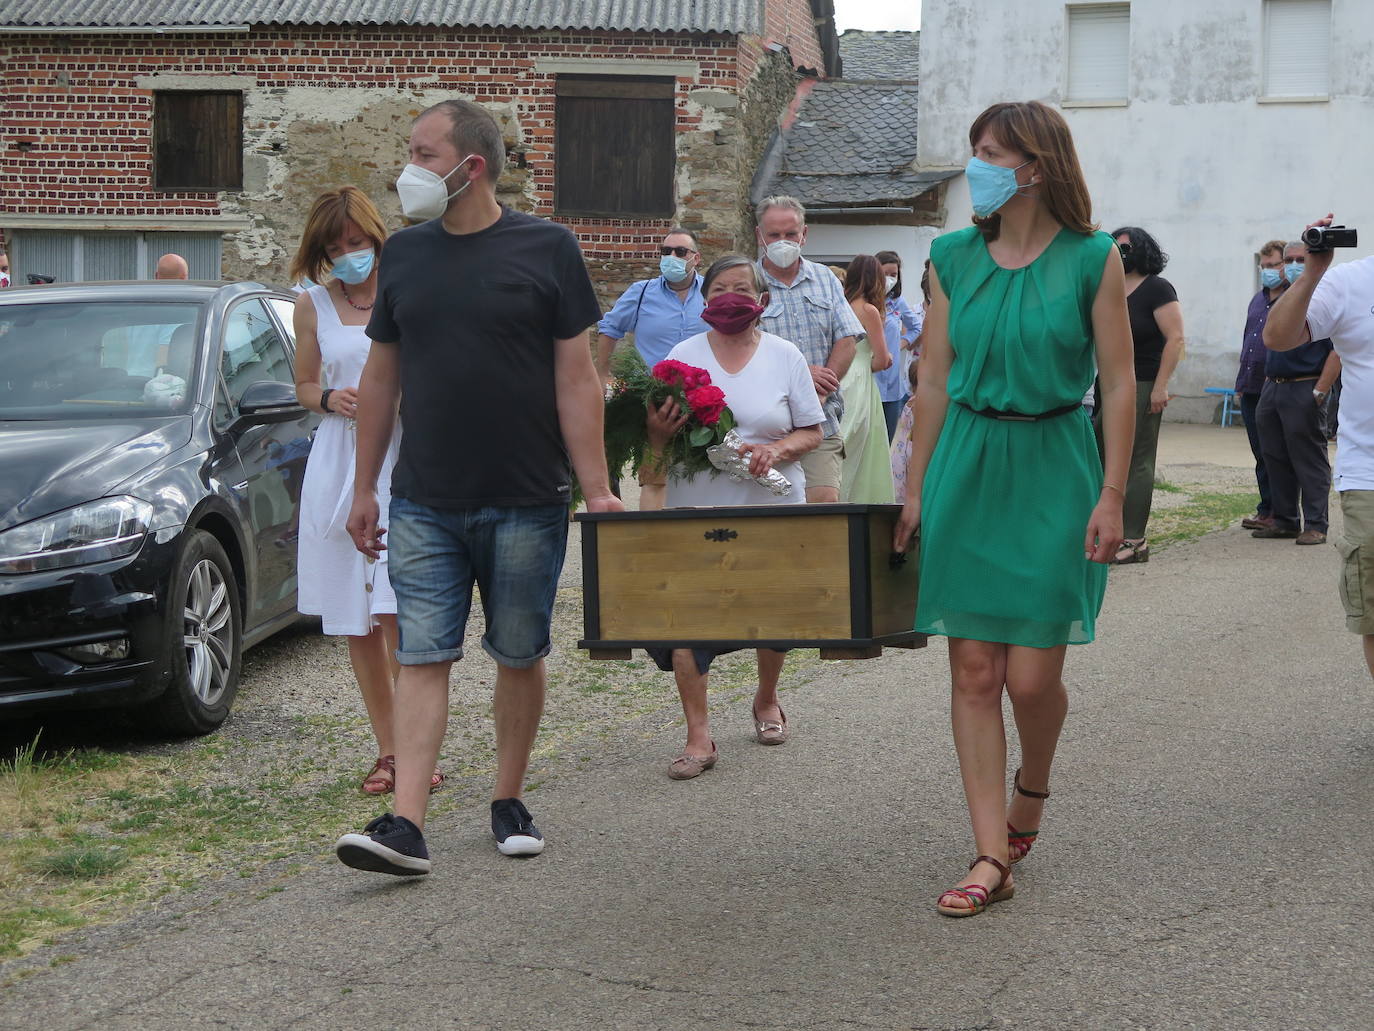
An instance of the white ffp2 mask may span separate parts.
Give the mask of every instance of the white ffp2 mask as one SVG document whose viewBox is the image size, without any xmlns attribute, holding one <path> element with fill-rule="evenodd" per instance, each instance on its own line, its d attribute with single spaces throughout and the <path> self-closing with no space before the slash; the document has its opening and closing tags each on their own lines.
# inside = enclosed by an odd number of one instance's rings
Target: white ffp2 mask
<svg viewBox="0 0 1374 1031">
<path fill-rule="evenodd" d="M 446 181 L 476 155 L 470 155 L 459 162 L 451 172 L 442 177 L 429 170 L 413 164 L 407 164 L 395 183 L 403 214 L 412 221 L 425 221 L 442 216 L 446 210 L 449 202 L 467 189 L 471 181 L 467 181 L 456 191 L 449 193 L 446 187 Z"/>
</svg>

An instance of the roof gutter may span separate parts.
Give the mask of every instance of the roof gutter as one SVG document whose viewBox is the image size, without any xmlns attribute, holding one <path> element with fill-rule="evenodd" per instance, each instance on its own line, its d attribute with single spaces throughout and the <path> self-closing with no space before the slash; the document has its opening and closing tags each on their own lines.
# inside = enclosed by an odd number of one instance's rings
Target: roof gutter
<svg viewBox="0 0 1374 1031">
<path fill-rule="evenodd" d="M 248 33 L 252 27 L 248 24 L 236 25 L 163 25 L 131 26 L 45 26 L 23 25 L 0 25 L 0 33 L 6 34 L 63 35 L 171 34 L 182 33 L 215 34 Z"/>
</svg>

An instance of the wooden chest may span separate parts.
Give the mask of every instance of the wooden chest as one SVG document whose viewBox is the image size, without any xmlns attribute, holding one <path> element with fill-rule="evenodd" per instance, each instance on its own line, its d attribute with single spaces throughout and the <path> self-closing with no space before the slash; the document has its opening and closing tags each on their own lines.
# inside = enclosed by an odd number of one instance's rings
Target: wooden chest
<svg viewBox="0 0 1374 1031">
<path fill-rule="evenodd" d="M 646 512 L 580 513 L 574 517 L 582 526 L 584 613 L 584 639 L 578 643 L 596 658 L 629 658 L 632 647 L 819 648 L 823 658 L 865 658 L 879 655 L 883 646 L 922 647 L 927 639 L 913 630 L 918 578 L 916 544 L 904 555 L 893 554 L 890 540 L 901 506 L 834 504 L 680 509 Z"/>
</svg>

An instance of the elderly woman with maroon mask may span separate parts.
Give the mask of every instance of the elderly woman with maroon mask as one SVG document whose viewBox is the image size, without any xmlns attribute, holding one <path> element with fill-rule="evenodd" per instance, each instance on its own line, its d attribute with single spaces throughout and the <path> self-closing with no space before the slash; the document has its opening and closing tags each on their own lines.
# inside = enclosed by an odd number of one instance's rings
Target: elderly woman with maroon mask
<svg viewBox="0 0 1374 1031">
<path fill-rule="evenodd" d="M 805 504 L 805 477 L 798 460 L 820 444 L 823 415 L 805 358 L 796 345 L 759 329 L 758 321 L 768 301 L 755 263 L 742 255 L 728 255 L 714 262 L 702 281 L 706 306 L 701 317 L 712 329 L 675 345 L 668 357 L 708 371 L 714 384 L 723 391 L 750 459 L 750 472 L 757 477 L 775 469 L 789 480 L 793 488 L 781 498 L 752 480 L 736 481 L 725 475 L 682 475 L 680 470 L 669 470 L 665 507 Z M 687 722 L 687 745 L 669 768 L 670 778 L 691 779 L 715 765 L 719 754 L 711 735 L 707 703 L 707 673 L 716 651 L 683 649 L 653 649 L 649 651 L 661 669 L 674 671 Z M 755 739 L 761 744 L 782 744 L 787 740 L 786 718 L 779 705 L 776 691 L 784 653 L 760 648 L 758 655 L 759 684 L 753 703 Z M 647 414 L 648 439 L 655 453 L 661 455 L 669 439 L 685 425 L 687 416 L 671 398 Z"/>
</svg>

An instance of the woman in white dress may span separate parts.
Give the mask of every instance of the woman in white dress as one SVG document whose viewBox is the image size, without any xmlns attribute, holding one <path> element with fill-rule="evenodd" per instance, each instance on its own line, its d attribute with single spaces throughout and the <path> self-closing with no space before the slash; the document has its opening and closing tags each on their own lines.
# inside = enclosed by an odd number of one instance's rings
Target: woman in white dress
<svg viewBox="0 0 1374 1031">
<path fill-rule="evenodd" d="M 795 344 L 760 330 L 757 322 L 768 301 L 756 263 L 741 255 L 727 255 L 714 263 L 703 278 L 703 319 L 712 329 L 675 345 L 668 357 L 705 370 L 724 394 L 750 455 L 750 472 L 758 476 L 775 469 L 793 483 L 791 491 L 780 498 L 752 480 L 736 481 L 729 476 L 704 473 L 684 478 L 680 470 L 669 469 L 665 507 L 805 504 L 805 477 L 798 459 L 820 445 L 823 414 L 805 358 Z M 679 780 L 693 778 L 716 764 L 718 753 L 710 731 L 707 703 L 707 673 L 715 652 L 689 649 L 654 649 L 649 652 L 661 669 L 673 670 L 688 725 L 685 750 L 671 763 L 668 776 Z M 787 739 L 786 720 L 778 701 L 777 686 L 784 659 L 784 653 L 761 648 L 757 653 L 759 684 L 753 702 L 755 737 L 760 744 L 781 744 Z M 661 456 L 670 437 L 685 425 L 687 417 L 671 398 L 647 416 L 648 440 L 654 452 Z"/>
<path fill-rule="evenodd" d="M 394 787 L 393 690 L 399 667 L 393 655 L 397 646 L 396 603 L 387 572 L 385 551 L 377 562 L 358 553 L 345 527 L 353 492 L 358 383 L 371 346 L 365 330 L 375 299 L 379 257 L 386 235 L 378 210 L 358 188 L 348 186 L 324 193 L 313 203 L 290 273 L 294 281 L 316 282 L 298 296 L 295 312 L 297 398 L 305 407 L 325 413 L 313 443 L 302 488 L 298 566 L 298 609 L 303 613 L 321 616 L 325 634 L 347 636 L 350 659 L 378 745 L 378 757 L 361 785 L 370 795 L 390 792 Z M 399 448 L 399 423 L 379 476 L 378 491 L 385 525 L 391 473 Z M 433 791 L 444 779 L 436 769 L 431 785 Z"/>
</svg>

